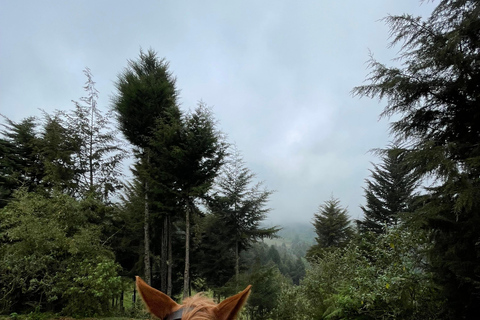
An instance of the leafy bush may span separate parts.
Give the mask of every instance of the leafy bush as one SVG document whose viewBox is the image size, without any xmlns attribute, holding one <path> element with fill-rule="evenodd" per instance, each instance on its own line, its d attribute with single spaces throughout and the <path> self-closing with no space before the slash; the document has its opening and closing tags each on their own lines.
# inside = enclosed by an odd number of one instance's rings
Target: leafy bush
<svg viewBox="0 0 480 320">
<path fill-rule="evenodd" d="M 290 320 L 294 319 L 301 320 L 307 320 L 311 319 L 308 311 L 310 308 L 308 301 L 304 295 L 304 288 L 300 286 L 283 283 L 280 289 L 277 301 L 277 305 L 273 312 L 273 319 L 280 320 Z"/>
<path fill-rule="evenodd" d="M 33 310 L 38 311 L 62 311 L 84 316 L 108 311 L 108 299 L 118 292 L 120 280 L 117 274 L 117 267 L 112 252 L 103 245 L 101 230 L 98 226 L 88 222 L 87 214 L 80 202 L 66 195 L 56 194 L 50 197 L 33 193 L 19 191 L 8 205 L 0 211 L 0 245 L 0 290 L 1 312 L 13 312 Z"/>
<path fill-rule="evenodd" d="M 120 293 L 121 279 L 117 274 L 118 265 L 113 260 L 107 259 L 101 261 L 97 260 L 87 260 L 80 262 L 76 269 L 69 268 L 65 274 L 65 278 L 63 296 L 67 303 L 63 310 L 64 314 L 79 316 L 90 316 L 102 313 L 113 297 Z"/>
<path fill-rule="evenodd" d="M 425 251 L 431 246 L 426 241 L 426 235 L 419 230 L 414 233 L 407 230 L 396 229 L 379 236 L 371 234 L 352 242 L 344 248 L 324 251 L 315 262 L 312 262 L 305 278 L 298 287 L 287 287 L 282 289 L 277 310 L 277 319 L 423 319 L 436 319 L 442 302 L 438 299 L 437 290 L 432 280 L 432 276 L 425 268 Z"/>
<path fill-rule="evenodd" d="M 243 273 L 239 275 L 238 281 L 235 281 L 235 276 L 230 280 L 223 289 L 222 295 L 229 296 L 237 293 L 249 285 L 252 285 L 252 290 L 244 310 L 249 314 L 249 318 L 259 320 L 270 319 L 274 308 L 277 306 L 282 284 L 283 284 L 287 281 L 282 275 L 276 266 L 272 264 L 264 266 L 257 264 L 252 267 L 250 271 Z"/>
</svg>

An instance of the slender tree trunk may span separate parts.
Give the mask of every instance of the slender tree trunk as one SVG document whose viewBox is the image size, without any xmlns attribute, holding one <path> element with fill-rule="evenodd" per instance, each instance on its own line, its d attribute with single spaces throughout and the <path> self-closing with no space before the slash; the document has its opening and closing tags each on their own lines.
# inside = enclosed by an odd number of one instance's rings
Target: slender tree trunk
<svg viewBox="0 0 480 320">
<path fill-rule="evenodd" d="M 187 200 L 185 218 L 185 262 L 184 279 L 183 298 L 185 298 L 189 296 L 189 287 L 190 281 L 189 277 L 190 261 L 190 254 L 189 256 L 190 250 L 190 208 L 191 210 L 190 204 L 190 200 Z"/>
<path fill-rule="evenodd" d="M 122 289 L 120 297 L 120 309 L 122 313 L 123 313 L 125 309 L 124 308 L 124 292 Z"/>
<path fill-rule="evenodd" d="M 93 139 L 94 131 L 93 133 L 94 119 L 95 103 L 94 101 L 92 102 L 91 111 L 90 127 L 91 133 L 90 131 L 89 152 L 89 169 L 90 173 L 89 182 L 90 191 L 94 190 L 93 189 L 93 175 L 94 177 L 93 168 Z"/>
<path fill-rule="evenodd" d="M 149 227 L 150 217 L 148 201 L 148 193 L 149 189 L 148 182 L 145 178 L 145 193 L 144 228 L 144 264 L 145 282 L 149 285 L 151 285 L 151 274 L 150 253 L 150 238 Z M 149 156 L 147 150 L 147 166 L 149 162 Z"/>
<path fill-rule="evenodd" d="M 238 235 L 236 235 L 235 246 L 235 285 L 236 289 L 238 289 L 239 273 L 239 244 Z M 237 205 L 237 201 L 235 201 L 234 206 L 235 222 L 238 226 L 238 216 Z"/>
<path fill-rule="evenodd" d="M 168 256 L 167 250 L 168 242 L 167 237 L 168 239 L 168 221 L 167 216 L 166 214 L 163 218 L 162 236 L 161 245 L 161 267 L 160 265 L 161 271 L 161 291 L 165 293 L 167 292 L 167 266 L 168 262 L 167 261 L 168 259 L 167 254 Z"/>
<path fill-rule="evenodd" d="M 239 242 L 240 241 L 236 240 L 235 253 L 235 276 L 236 286 L 238 285 L 239 277 Z"/>
<path fill-rule="evenodd" d="M 168 224 L 167 222 L 168 226 L 167 232 L 168 230 L 168 237 L 167 235 L 168 241 L 168 251 L 167 272 L 167 295 L 171 296 L 172 294 L 172 287 L 173 289 L 172 282 L 172 268 L 173 262 L 172 241 L 172 227 L 171 218 L 169 214 L 167 217 Z"/>
<path fill-rule="evenodd" d="M 144 231 L 144 266 L 145 280 L 147 284 L 151 285 L 151 279 L 150 256 L 150 245 L 149 224 L 150 216 L 149 212 L 148 201 L 148 192 L 147 194 L 148 186 L 148 182 L 145 182 L 145 196 Z"/>
</svg>

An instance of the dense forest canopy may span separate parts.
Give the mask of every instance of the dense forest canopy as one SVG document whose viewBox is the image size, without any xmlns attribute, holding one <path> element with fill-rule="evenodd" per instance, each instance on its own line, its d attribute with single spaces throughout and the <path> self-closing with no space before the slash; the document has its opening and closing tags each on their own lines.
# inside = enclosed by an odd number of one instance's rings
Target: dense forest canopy
<svg viewBox="0 0 480 320">
<path fill-rule="evenodd" d="M 480 113 L 477 100 L 480 94 L 480 2 L 471 0 L 443 0 L 426 20 L 406 15 L 385 17 L 393 38 L 391 44 L 400 48 L 395 66 L 389 66 L 372 58 L 366 83 L 353 89 L 355 96 L 382 99 L 386 104 L 381 116 L 391 119 L 392 144 L 377 147 L 380 163 L 373 165 L 364 187 L 365 196 L 364 217 L 353 221 L 339 198 L 319 199 L 318 212 L 312 212 L 312 235 L 307 239 L 304 234 L 285 235 L 292 229 L 266 225 L 272 191 L 248 167 L 241 154 L 220 127 L 211 108 L 201 102 L 188 113 L 179 107 L 177 81 L 167 61 L 152 50 L 138 54 L 118 75 L 110 113 L 102 113 L 92 71 L 86 67 L 85 95 L 68 110 L 32 115 L 17 122 L 2 116 L 0 136 L 0 314 L 50 313 L 82 317 L 117 313 L 142 318 L 138 304 L 126 304 L 133 292 L 133 277 L 140 274 L 149 284 L 178 299 L 202 290 L 218 300 L 231 295 L 252 283 L 253 290 L 243 316 L 252 319 L 475 319 L 480 313 Z M 130 172 L 121 171 L 124 158 L 132 159 Z"/>
</svg>

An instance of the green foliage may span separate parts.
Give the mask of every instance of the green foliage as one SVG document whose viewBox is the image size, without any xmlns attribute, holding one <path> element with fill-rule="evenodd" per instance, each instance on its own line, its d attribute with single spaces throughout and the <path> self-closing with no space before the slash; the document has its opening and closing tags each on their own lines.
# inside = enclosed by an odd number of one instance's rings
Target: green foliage
<svg viewBox="0 0 480 320">
<path fill-rule="evenodd" d="M 293 319 L 431 319 L 437 319 L 442 302 L 438 297 L 436 288 L 432 281 L 432 274 L 425 269 L 425 252 L 430 246 L 426 234 L 404 230 L 392 230 L 382 235 L 365 234 L 365 236 L 349 243 L 346 247 L 327 251 L 312 263 L 299 287 L 283 287 L 280 300 L 290 301 L 293 310 L 287 311 L 278 305 L 278 312 L 286 311 Z"/>
<path fill-rule="evenodd" d="M 201 238 L 197 246 L 193 252 L 193 257 L 195 262 L 192 265 L 193 270 L 206 280 L 207 286 L 216 292 L 230 280 L 235 274 L 235 260 L 236 262 L 235 252 L 231 245 L 227 245 L 229 241 L 226 240 L 230 238 L 229 228 L 225 224 L 225 222 L 216 215 L 212 214 L 208 214 L 202 220 L 201 231 L 202 229 Z"/>
<path fill-rule="evenodd" d="M 161 286 L 165 292 L 166 281 L 165 276 L 167 265 L 167 252 L 166 247 L 171 248 L 167 235 L 171 234 L 172 224 L 169 216 L 178 211 L 167 207 L 178 202 L 178 175 L 176 156 L 183 154 L 179 150 L 179 140 L 175 138 L 185 126 L 181 119 L 181 113 L 177 104 L 177 91 L 175 85 L 175 79 L 168 69 L 168 64 L 165 60 L 157 58 L 157 54 L 151 49 L 145 54 L 141 49 L 139 58 L 135 61 L 129 60 L 127 68 L 119 75 L 116 83 L 117 93 L 113 99 L 113 108 L 116 113 L 120 129 L 129 142 L 136 148 L 134 152 L 137 159 L 133 173 L 142 185 L 141 195 L 144 200 L 143 266 L 144 270 L 143 274 L 147 283 L 151 283 L 151 223 L 155 222 L 161 231 L 161 267 L 162 271 Z M 137 241 L 141 241 L 142 235 L 137 233 Z M 151 216 L 152 209 L 158 212 Z"/>
<path fill-rule="evenodd" d="M 310 248 L 307 254 L 310 258 L 320 255 L 326 249 L 344 246 L 351 238 L 353 234 L 353 231 L 350 225 L 350 221 L 346 210 L 340 206 L 340 200 L 332 198 L 332 199 L 325 201 L 325 203 L 319 207 L 318 212 L 314 214 L 314 220 L 313 224 L 317 235 L 316 240 L 316 244 Z"/>
<path fill-rule="evenodd" d="M 92 193 L 104 200 L 108 201 L 109 195 L 119 189 L 121 184 L 119 180 L 122 174 L 119 169 L 119 165 L 125 156 L 125 151 L 121 148 L 122 144 L 117 137 L 116 130 L 111 129 L 112 124 L 110 120 L 113 116 L 113 111 L 102 114 L 97 105 L 98 95 L 90 68 L 85 68 L 84 73 L 87 78 L 84 88 L 88 95 L 79 99 L 84 103 L 75 102 L 75 109 L 69 112 L 59 112 L 58 116 L 62 117 L 66 126 L 76 142 L 77 149 L 73 157 L 76 166 L 79 172 L 77 193 L 82 197 L 86 197 Z"/>
<path fill-rule="evenodd" d="M 40 160 L 39 154 L 39 139 L 37 136 L 37 129 L 38 125 L 37 120 L 33 117 L 29 117 L 17 123 L 3 116 L 6 123 L 0 125 L 5 129 L 0 132 L 2 136 L 0 139 L 0 208 L 4 207 L 12 197 L 12 192 L 20 187 L 26 188 L 30 191 L 36 190 L 37 186 L 39 186 L 44 175 L 44 168 Z"/>
<path fill-rule="evenodd" d="M 352 243 L 351 247 L 346 253 L 347 262 L 356 263 L 351 281 L 344 283 L 338 293 L 332 297 L 334 304 L 328 312 L 333 313 L 341 310 L 340 314 L 353 315 L 366 315 L 372 318 L 390 319 L 437 319 L 439 310 L 442 302 L 437 296 L 437 289 L 432 280 L 432 274 L 426 269 L 425 260 L 426 251 L 431 247 L 426 234 L 415 230 L 392 230 L 375 241 L 371 237 L 362 239 L 356 244 Z"/>
<path fill-rule="evenodd" d="M 112 253 L 103 243 L 100 228 L 88 222 L 89 218 L 81 203 L 66 195 L 58 194 L 48 197 L 19 190 L 14 198 L 0 213 L 0 223 L 3 227 L 1 235 L 3 244 L 0 248 L 0 306 L 3 311 L 18 311 L 33 308 L 56 311 L 73 312 L 83 316 L 103 312 L 108 309 L 108 298 L 118 290 L 117 266 L 113 259 Z M 91 303 L 92 295 L 96 296 L 96 303 Z M 101 287 L 97 282 L 104 282 Z"/>
<path fill-rule="evenodd" d="M 267 206 L 269 198 L 273 191 L 269 190 L 264 187 L 262 182 L 254 184 L 255 175 L 246 167 L 239 150 L 233 147 L 229 158 L 224 166 L 217 182 L 214 198 L 210 203 L 210 208 L 212 212 L 220 217 L 226 224 L 232 237 L 232 241 L 239 244 L 238 250 L 240 252 L 246 249 L 254 242 L 261 239 L 273 237 L 279 229 L 278 227 L 263 228 L 260 223 L 266 218 L 267 214 L 270 210 Z"/>
<path fill-rule="evenodd" d="M 247 272 L 240 274 L 237 282 L 234 278 L 225 286 L 223 294 L 227 296 L 234 294 L 243 289 L 248 285 L 252 285 L 252 292 L 249 297 L 245 310 L 249 315 L 251 319 L 256 319 L 263 320 L 270 319 L 274 310 L 278 303 L 278 299 L 281 287 L 286 280 L 281 274 L 276 266 L 271 265 L 267 266 L 261 266 L 257 264 L 252 266 L 252 268 Z"/>
<path fill-rule="evenodd" d="M 379 165 L 374 165 L 374 170 L 371 170 L 371 179 L 366 181 L 367 185 L 365 191 L 366 205 L 361 207 L 364 214 L 364 220 L 356 220 L 360 232 L 370 231 L 377 233 L 385 232 L 387 228 L 396 225 L 403 214 L 409 212 L 413 212 L 413 204 L 415 196 L 414 192 L 419 183 L 419 179 L 412 170 L 405 162 L 406 152 L 398 146 L 393 146 L 383 152 L 382 163 Z"/>
<path fill-rule="evenodd" d="M 253 243 L 265 238 L 272 238 L 279 229 L 278 227 L 265 228 L 260 225 L 265 218 L 270 209 L 266 207 L 269 197 L 272 193 L 272 191 L 265 189 L 261 183 L 253 184 L 253 180 L 255 176 L 246 166 L 238 150 L 234 146 L 230 155 L 225 164 L 221 169 L 221 173 L 217 181 L 214 195 L 208 201 L 208 206 L 213 216 L 211 219 L 221 231 L 215 231 L 223 236 L 215 239 L 211 236 L 206 235 L 205 239 L 210 241 L 214 240 L 219 242 L 216 246 L 221 247 L 221 252 L 225 252 L 225 258 L 233 258 L 234 270 L 237 277 L 241 270 L 240 260 L 240 254 L 244 251 L 251 247 Z M 225 269 L 231 267 L 230 259 L 227 264 L 221 265 L 215 264 L 221 269 L 223 274 L 228 274 L 232 271 Z"/>
<path fill-rule="evenodd" d="M 173 109 L 165 112 L 164 117 L 157 119 L 155 127 L 149 140 L 149 151 L 150 155 L 148 163 L 143 164 L 145 168 L 142 176 L 142 168 L 137 165 L 138 172 L 136 174 L 144 179 L 148 179 L 149 189 L 149 196 L 151 200 L 153 211 L 165 212 L 171 214 L 178 210 L 178 191 L 179 175 L 183 173 L 182 161 L 184 156 L 184 149 L 181 145 L 184 139 L 185 123 L 185 119 L 180 117 L 177 110 Z"/>
<path fill-rule="evenodd" d="M 111 239 L 111 246 L 115 253 L 116 260 L 122 267 L 121 275 L 127 275 L 131 277 L 141 274 L 142 270 L 141 265 L 141 255 L 142 251 L 141 246 L 143 228 L 144 198 L 142 185 L 138 179 L 135 179 L 131 182 L 127 182 L 124 187 L 124 193 L 120 199 L 119 209 L 114 221 L 114 225 L 117 229 Z"/>
<path fill-rule="evenodd" d="M 121 175 L 118 169 L 124 155 L 119 142 L 115 136 L 115 131 L 110 130 L 109 114 L 104 115 L 97 109 L 96 102 L 98 95 L 89 68 L 84 71 L 87 78 L 85 89 L 88 93 L 88 97 L 80 98 L 86 105 L 75 104 L 75 109 L 70 112 L 56 111 L 52 116 L 43 111 L 43 119 L 40 129 L 35 117 L 29 117 L 18 123 L 4 117 L 6 123 L 1 125 L 5 128 L 1 133 L 0 144 L 0 164 L 2 164 L 0 171 L 0 207 L 5 206 L 13 190 L 23 187 L 30 191 L 47 192 L 57 191 L 71 195 L 86 198 L 90 192 L 95 192 L 97 196 L 107 201 L 108 194 L 120 187 L 120 183 L 118 179 Z"/>
<path fill-rule="evenodd" d="M 207 193 L 211 188 L 223 163 L 226 152 L 226 144 L 221 134 L 217 129 L 213 113 L 204 104 L 201 104 L 192 112 L 186 115 L 179 145 L 174 152 L 178 166 L 178 171 L 176 171 L 176 187 L 182 200 L 185 204 L 189 201 L 199 198 L 206 198 Z"/>
<path fill-rule="evenodd" d="M 308 320 L 312 319 L 310 316 L 311 313 L 307 298 L 304 295 L 304 291 L 305 289 L 301 286 L 282 283 L 278 296 L 277 301 L 276 307 L 273 311 L 272 318 L 278 320 Z"/>
<path fill-rule="evenodd" d="M 177 91 L 175 85 L 175 79 L 168 69 L 168 64 L 165 60 L 157 58 L 157 54 L 152 50 L 148 50 L 147 54 L 140 50 L 140 55 L 138 60 L 128 60 L 128 66 L 119 76 L 115 84 L 118 92 L 114 99 L 114 109 L 117 113 L 120 129 L 128 140 L 135 146 L 141 148 L 147 148 L 149 143 L 149 139 L 156 125 L 156 121 L 164 116 L 164 112 L 177 107 L 176 99 L 177 95 Z"/>
<path fill-rule="evenodd" d="M 435 244 L 431 251 L 430 260 L 437 283 L 441 285 L 448 302 L 445 316 L 451 318 L 476 318 L 480 312 L 480 254 L 478 243 L 480 215 L 480 147 L 480 111 L 478 107 L 480 72 L 479 58 L 480 36 L 480 2 L 472 0 L 442 0 L 426 21 L 408 15 L 387 17 L 386 22 L 391 26 L 392 45 L 401 44 L 399 57 L 402 63 L 400 67 L 388 67 L 372 59 L 369 84 L 355 88 L 354 93 L 361 96 L 385 98 L 387 104 L 381 116 L 399 115 L 399 119 L 391 124 L 392 132 L 399 141 L 403 141 L 409 148 L 406 160 L 411 168 L 420 175 L 429 176 L 436 180 L 435 186 L 423 200 L 426 205 L 419 210 L 416 219 L 430 231 Z"/>
<path fill-rule="evenodd" d="M 120 293 L 121 279 L 117 274 L 118 266 L 112 259 L 104 259 L 95 256 L 93 259 L 85 260 L 75 264 L 75 268 L 69 267 L 66 271 L 64 277 L 60 281 L 64 281 L 62 288 L 63 297 L 66 301 L 66 304 L 61 313 L 78 316 L 91 316 L 96 314 L 100 314 L 106 310 L 111 299 Z"/>
<path fill-rule="evenodd" d="M 74 156 L 79 150 L 78 142 L 75 138 L 75 133 L 72 129 L 67 127 L 60 115 L 56 115 L 52 116 L 44 113 L 44 121 L 42 131 L 40 137 L 40 144 L 39 153 L 45 169 L 45 174 L 43 178 L 43 186 L 48 190 L 62 192 L 73 196 L 77 192 L 80 169 L 75 163 Z"/>
<path fill-rule="evenodd" d="M 306 268 L 306 262 L 304 258 L 296 255 L 296 253 L 292 247 L 287 247 L 284 243 L 280 246 L 274 245 L 269 246 L 263 242 L 257 242 L 252 245 L 251 248 L 243 252 L 240 257 L 240 264 L 243 268 L 244 271 L 254 265 L 265 266 L 276 266 L 285 279 L 294 284 L 298 285 L 301 279 L 305 276 Z"/>
</svg>

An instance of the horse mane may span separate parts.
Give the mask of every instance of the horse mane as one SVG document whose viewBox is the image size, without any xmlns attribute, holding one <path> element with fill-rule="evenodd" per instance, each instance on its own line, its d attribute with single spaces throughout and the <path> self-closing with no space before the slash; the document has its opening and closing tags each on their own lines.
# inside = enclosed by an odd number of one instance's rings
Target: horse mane
<svg viewBox="0 0 480 320">
<path fill-rule="evenodd" d="M 183 302 L 183 308 L 187 311 L 182 318 L 182 320 L 212 320 L 216 319 L 215 308 L 218 305 L 211 299 L 205 296 L 201 293 L 199 293 L 194 296 L 186 298 Z"/>
</svg>

